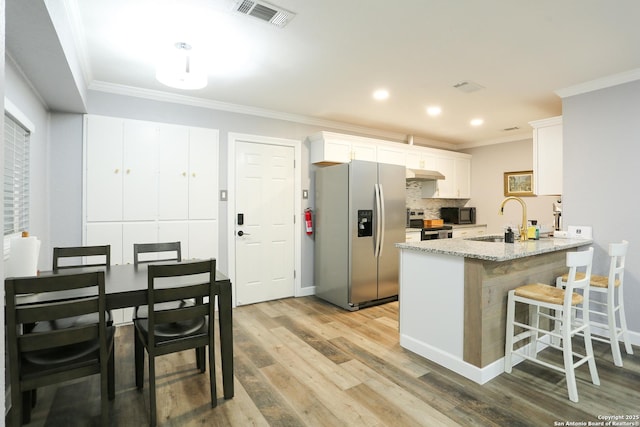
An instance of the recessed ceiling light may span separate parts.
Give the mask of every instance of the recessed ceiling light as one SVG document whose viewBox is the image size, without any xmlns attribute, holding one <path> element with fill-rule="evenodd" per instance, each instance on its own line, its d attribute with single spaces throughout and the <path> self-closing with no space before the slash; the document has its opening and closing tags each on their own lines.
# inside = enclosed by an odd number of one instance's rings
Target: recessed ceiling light
<svg viewBox="0 0 640 427">
<path fill-rule="evenodd" d="M 374 99 L 379 100 L 385 100 L 389 98 L 389 94 L 388 90 L 384 89 L 379 89 L 375 91 L 374 90 L 373 97 Z"/>
<path fill-rule="evenodd" d="M 438 106 L 431 106 L 426 109 L 428 115 L 433 116 L 437 116 L 441 114 L 442 110 L 442 108 Z"/>
<path fill-rule="evenodd" d="M 479 126 L 483 124 L 484 122 L 484 120 L 480 118 L 475 118 L 470 121 L 471 126 Z"/>
</svg>

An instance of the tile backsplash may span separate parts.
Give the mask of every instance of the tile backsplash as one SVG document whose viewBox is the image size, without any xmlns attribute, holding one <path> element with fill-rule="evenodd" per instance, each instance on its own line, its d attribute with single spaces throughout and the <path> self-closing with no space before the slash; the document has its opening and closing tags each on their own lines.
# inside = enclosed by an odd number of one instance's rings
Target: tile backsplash
<svg viewBox="0 0 640 427">
<path fill-rule="evenodd" d="M 436 219 L 440 218 L 440 207 L 463 207 L 467 203 L 469 199 L 448 199 L 422 198 L 421 182 L 417 181 L 407 181 L 406 186 L 406 207 L 414 209 L 423 209 L 425 212 L 425 218 L 430 219 Z"/>
</svg>

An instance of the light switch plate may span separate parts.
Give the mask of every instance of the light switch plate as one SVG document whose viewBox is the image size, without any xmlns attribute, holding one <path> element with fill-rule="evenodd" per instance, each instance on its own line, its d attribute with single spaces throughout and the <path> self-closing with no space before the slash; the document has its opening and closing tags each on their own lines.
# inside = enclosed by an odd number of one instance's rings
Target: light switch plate
<svg viewBox="0 0 640 427">
<path fill-rule="evenodd" d="M 227 190 L 220 190 L 220 201 L 227 201 L 228 193 L 227 195 Z"/>
<path fill-rule="evenodd" d="M 568 226 L 568 233 L 569 237 L 573 238 L 592 239 L 592 227 L 588 226 Z"/>
</svg>

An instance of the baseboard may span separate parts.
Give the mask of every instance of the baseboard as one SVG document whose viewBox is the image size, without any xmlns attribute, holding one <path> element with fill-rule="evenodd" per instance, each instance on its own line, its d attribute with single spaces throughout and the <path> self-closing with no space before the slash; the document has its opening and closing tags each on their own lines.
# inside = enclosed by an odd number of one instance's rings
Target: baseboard
<svg viewBox="0 0 640 427">
<path fill-rule="evenodd" d="M 297 290 L 295 297 L 302 297 L 315 295 L 316 286 L 308 286 L 306 287 L 302 287 Z"/>
<path fill-rule="evenodd" d="M 464 361 L 459 357 L 443 351 L 427 344 L 401 334 L 400 337 L 400 345 L 405 348 L 454 372 L 481 385 L 504 373 L 504 359 L 503 357 L 482 368 L 476 366 Z M 549 339 L 548 335 L 538 339 L 538 351 L 545 349 L 548 345 Z M 512 361 L 514 366 L 526 359 L 516 355 L 513 356 Z M 523 348 L 523 351 L 528 351 L 529 344 Z"/>
</svg>

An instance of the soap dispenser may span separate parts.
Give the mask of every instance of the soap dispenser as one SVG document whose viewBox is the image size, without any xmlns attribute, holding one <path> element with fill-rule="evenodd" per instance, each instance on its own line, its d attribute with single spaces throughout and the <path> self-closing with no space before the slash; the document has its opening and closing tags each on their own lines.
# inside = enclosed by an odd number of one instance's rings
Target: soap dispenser
<svg viewBox="0 0 640 427">
<path fill-rule="evenodd" d="M 514 233 L 511 227 L 508 227 L 505 233 L 504 239 L 505 243 L 514 243 Z"/>
</svg>

